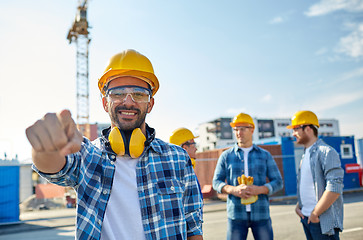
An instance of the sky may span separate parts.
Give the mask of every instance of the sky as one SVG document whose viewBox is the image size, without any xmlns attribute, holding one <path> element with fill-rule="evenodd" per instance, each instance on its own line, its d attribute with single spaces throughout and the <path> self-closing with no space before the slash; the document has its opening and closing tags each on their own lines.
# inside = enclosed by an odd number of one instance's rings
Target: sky
<svg viewBox="0 0 363 240">
<path fill-rule="evenodd" d="M 110 57 L 126 49 L 135 49 L 148 57 L 153 64 L 155 73 L 160 83 L 160 88 L 155 97 L 155 106 L 145 121 L 156 130 L 156 136 L 166 141 L 174 129 L 184 126 L 197 133 L 198 125 L 222 117 L 232 117 L 241 112 L 245 112 L 256 118 L 290 118 L 298 110 L 312 110 L 320 118 L 338 119 L 341 135 L 363 139 L 363 0 L 320 0 L 316 1 L 266 0 L 255 1 L 241 0 L 218 1 L 114 0 L 89 0 L 88 19 L 90 25 L 89 66 L 90 122 L 109 123 L 109 117 L 103 109 L 97 83 L 98 79 L 102 74 Z M 0 0 L 0 159 L 6 153 L 8 158 L 18 157 L 21 161 L 31 158 L 31 147 L 25 136 L 25 129 L 47 113 L 69 109 L 76 118 L 76 46 L 68 42 L 66 37 L 75 17 L 78 0 L 16 0 L 12 1 Z"/>
</svg>

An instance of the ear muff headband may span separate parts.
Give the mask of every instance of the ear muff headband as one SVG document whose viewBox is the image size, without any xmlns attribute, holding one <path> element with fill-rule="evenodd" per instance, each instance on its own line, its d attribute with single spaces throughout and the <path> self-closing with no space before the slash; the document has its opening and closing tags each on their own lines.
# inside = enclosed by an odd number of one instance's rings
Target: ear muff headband
<svg viewBox="0 0 363 240">
<path fill-rule="evenodd" d="M 114 127 L 111 131 L 108 138 L 109 138 L 110 145 L 112 149 L 117 155 L 122 155 L 120 156 L 127 154 L 131 157 L 134 158 L 138 158 L 143 153 L 144 149 L 144 144 L 146 140 L 146 138 L 139 127 L 133 130 L 130 137 L 126 137 L 124 133 L 120 131 L 117 127 Z"/>
</svg>

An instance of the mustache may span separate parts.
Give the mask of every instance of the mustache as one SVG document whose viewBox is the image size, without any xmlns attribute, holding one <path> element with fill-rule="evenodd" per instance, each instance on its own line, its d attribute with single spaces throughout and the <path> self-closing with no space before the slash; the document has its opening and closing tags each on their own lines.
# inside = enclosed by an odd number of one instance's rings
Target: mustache
<svg viewBox="0 0 363 240">
<path fill-rule="evenodd" d="M 115 108 L 115 112 L 117 112 L 123 110 L 130 110 L 135 111 L 139 114 L 141 113 L 140 109 L 133 107 L 127 108 L 129 107 L 122 106 L 118 106 Z"/>
</svg>

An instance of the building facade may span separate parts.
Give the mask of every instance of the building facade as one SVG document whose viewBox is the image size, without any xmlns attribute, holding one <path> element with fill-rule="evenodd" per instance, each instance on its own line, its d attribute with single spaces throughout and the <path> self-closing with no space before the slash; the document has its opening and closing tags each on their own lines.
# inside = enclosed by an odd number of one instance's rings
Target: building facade
<svg viewBox="0 0 363 240">
<path fill-rule="evenodd" d="M 199 135 L 198 150 L 200 151 L 204 151 L 222 148 L 232 146 L 236 141 L 236 139 L 232 129 L 229 124 L 232 120 L 232 118 L 222 117 L 209 122 L 200 124 L 198 128 Z M 290 123 L 290 119 L 279 118 L 273 119 L 263 118 L 254 118 L 255 128 L 253 136 L 253 141 L 258 141 L 278 137 L 285 137 L 292 136 L 292 131 L 286 128 Z M 319 135 L 324 136 L 340 136 L 339 123 L 337 119 L 320 119 L 319 122 L 320 126 L 319 131 Z"/>
</svg>

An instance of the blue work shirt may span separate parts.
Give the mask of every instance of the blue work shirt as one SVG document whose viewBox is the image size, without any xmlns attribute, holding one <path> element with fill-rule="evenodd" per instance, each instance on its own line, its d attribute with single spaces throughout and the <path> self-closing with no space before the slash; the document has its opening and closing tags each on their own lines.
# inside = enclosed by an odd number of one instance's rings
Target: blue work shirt
<svg viewBox="0 0 363 240">
<path fill-rule="evenodd" d="M 328 145 L 323 140 L 318 139 L 312 146 L 310 150 L 310 166 L 313 179 L 316 201 L 319 201 L 325 190 L 340 194 L 337 200 L 323 213 L 319 217 L 322 234 L 333 235 L 335 227 L 343 231 L 343 199 L 342 195 L 343 191 L 343 185 L 344 171 L 341 166 L 339 155 L 335 150 L 335 149 Z M 299 207 L 302 208 L 302 204 L 300 196 L 300 184 L 301 172 L 299 167 L 297 182 L 297 192 Z"/>
<path fill-rule="evenodd" d="M 202 235 L 202 211 L 203 203 L 196 177 L 187 152 L 181 147 L 166 143 L 160 139 L 154 138 L 146 147 L 137 164 L 136 171 L 137 185 L 144 231 L 147 240 L 185 239 L 194 235 Z M 114 162 L 116 158 L 115 153 L 106 150 L 105 143 L 102 137 L 91 142 L 85 137 L 79 152 L 67 156 L 66 164 L 62 170 L 55 174 L 45 174 L 38 171 L 40 175 L 50 182 L 63 186 L 72 186 L 77 193 L 77 206 L 76 239 L 100 239 L 102 225 L 108 201 L 110 196 L 115 170 Z M 119 216 L 125 218 L 128 216 Z"/>
<path fill-rule="evenodd" d="M 269 152 L 253 144 L 252 148 L 248 155 L 248 174 L 254 178 L 254 185 L 259 186 L 266 186 L 269 190 L 269 195 L 262 194 L 258 195 L 258 199 L 255 203 L 251 204 L 250 220 L 255 221 L 270 219 L 269 204 L 269 198 L 268 196 L 282 189 L 283 185 L 281 174 L 274 160 Z M 223 152 L 218 160 L 213 179 L 213 187 L 217 192 L 221 193 L 222 188 L 226 185 L 238 186 L 239 184 L 237 178 L 244 174 L 244 152 L 237 145 Z M 235 196 L 229 193 L 227 200 L 227 217 L 233 220 L 248 220 L 247 216 L 246 207 L 245 205 L 241 204 L 241 198 Z M 266 181 L 266 176 L 269 180 L 269 182 Z"/>
</svg>

